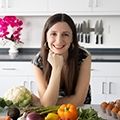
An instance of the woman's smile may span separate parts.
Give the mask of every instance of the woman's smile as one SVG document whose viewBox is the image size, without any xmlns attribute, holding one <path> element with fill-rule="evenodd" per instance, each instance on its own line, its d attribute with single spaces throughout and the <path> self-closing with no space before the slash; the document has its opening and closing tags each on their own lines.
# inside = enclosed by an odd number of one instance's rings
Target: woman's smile
<svg viewBox="0 0 120 120">
<path fill-rule="evenodd" d="M 65 45 L 54 45 L 52 46 L 56 49 L 60 49 L 64 48 Z"/>
</svg>

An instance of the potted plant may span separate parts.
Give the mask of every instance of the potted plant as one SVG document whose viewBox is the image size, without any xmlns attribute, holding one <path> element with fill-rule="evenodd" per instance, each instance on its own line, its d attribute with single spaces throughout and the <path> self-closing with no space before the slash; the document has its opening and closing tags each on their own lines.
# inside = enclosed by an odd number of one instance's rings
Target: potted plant
<svg viewBox="0 0 120 120">
<path fill-rule="evenodd" d="M 23 23 L 22 20 L 21 20 L 15 16 L 6 16 L 2 18 L 0 18 L 0 37 L 3 42 L 3 45 L 7 44 L 9 41 L 10 45 L 9 53 L 16 53 L 18 52 L 17 45 L 22 43 L 22 44 L 24 43 L 20 40 L 21 30 L 24 28 L 22 27 Z"/>
</svg>

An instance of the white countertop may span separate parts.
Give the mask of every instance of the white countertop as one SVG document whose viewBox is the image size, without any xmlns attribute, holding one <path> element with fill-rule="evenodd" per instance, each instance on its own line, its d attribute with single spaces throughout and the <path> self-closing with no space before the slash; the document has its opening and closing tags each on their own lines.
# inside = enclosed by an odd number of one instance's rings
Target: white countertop
<svg viewBox="0 0 120 120">
<path fill-rule="evenodd" d="M 84 108 L 88 108 L 92 107 L 94 109 L 98 112 L 98 116 L 101 117 L 106 120 L 119 120 L 117 119 L 116 119 L 111 116 L 110 116 L 106 113 L 104 113 L 100 107 L 100 105 L 85 105 L 81 107 Z"/>
<path fill-rule="evenodd" d="M 92 55 L 92 60 L 120 60 L 120 55 Z"/>
<path fill-rule="evenodd" d="M 92 107 L 94 109 L 98 112 L 98 116 L 101 117 L 106 120 L 119 120 L 114 118 L 113 117 L 108 115 L 107 113 L 103 113 L 102 108 L 101 110 L 100 105 L 85 105 L 80 107 L 84 108 L 88 108 Z M 5 115 L 5 113 L 0 113 L 0 117 L 1 116 Z"/>
</svg>

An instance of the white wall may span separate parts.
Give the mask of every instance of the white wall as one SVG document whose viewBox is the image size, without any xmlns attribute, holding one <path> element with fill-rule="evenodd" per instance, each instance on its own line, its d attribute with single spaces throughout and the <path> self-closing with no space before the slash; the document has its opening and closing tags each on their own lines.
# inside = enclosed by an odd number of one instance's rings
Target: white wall
<svg viewBox="0 0 120 120">
<path fill-rule="evenodd" d="M 90 44 L 83 43 L 80 45 L 90 48 L 120 48 L 120 37 L 119 39 L 120 33 L 120 17 L 118 16 L 105 16 L 101 17 L 95 16 L 88 16 L 84 17 L 80 16 L 78 17 L 72 16 L 72 17 L 75 22 L 75 23 L 79 23 L 83 22 L 83 20 L 87 21 L 89 18 L 90 22 L 91 28 L 94 28 L 97 20 L 103 20 L 104 30 L 104 44 L 102 45 L 96 45 L 95 42 L 95 36 L 94 32 L 91 32 L 91 39 L 92 39 Z M 23 20 L 23 28 L 22 32 L 21 39 L 24 43 L 21 47 L 26 48 L 39 48 L 40 46 L 42 31 L 44 24 L 48 17 L 48 16 L 24 16 L 19 17 Z M 6 45 L 5 47 L 0 41 L 0 48 L 4 48 L 9 47 Z"/>
</svg>

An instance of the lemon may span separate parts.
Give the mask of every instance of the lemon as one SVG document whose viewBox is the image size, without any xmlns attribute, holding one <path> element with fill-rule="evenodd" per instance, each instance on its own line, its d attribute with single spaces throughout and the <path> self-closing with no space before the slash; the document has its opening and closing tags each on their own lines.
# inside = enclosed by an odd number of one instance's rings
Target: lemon
<svg viewBox="0 0 120 120">
<path fill-rule="evenodd" d="M 58 114 L 54 113 L 48 113 L 48 114 L 45 118 L 45 120 L 59 120 L 59 118 Z"/>
</svg>

